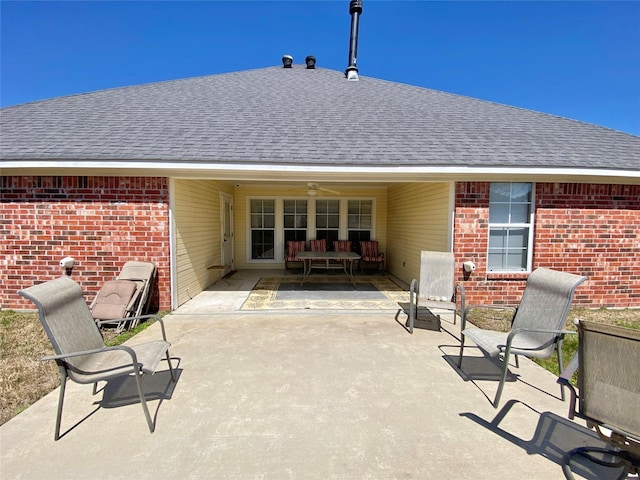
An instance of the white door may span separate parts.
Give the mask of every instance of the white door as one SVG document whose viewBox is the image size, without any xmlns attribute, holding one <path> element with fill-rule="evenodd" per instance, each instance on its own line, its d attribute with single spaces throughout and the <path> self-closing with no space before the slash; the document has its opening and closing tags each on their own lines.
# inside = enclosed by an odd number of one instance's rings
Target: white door
<svg viewBox="0 0 640 480">
<path fill-rule="evenodd" d="M 221 234 L 222 244 L 221 249 L 222 255 L 221 264 L 229 267 L 222 271 L 223 276 L 234 270 L 233 245 L 233 206 L 232 197 L 221 192 L 221 206 L 222 204 L 221 218 L 222 236 Z"/>
</svg>

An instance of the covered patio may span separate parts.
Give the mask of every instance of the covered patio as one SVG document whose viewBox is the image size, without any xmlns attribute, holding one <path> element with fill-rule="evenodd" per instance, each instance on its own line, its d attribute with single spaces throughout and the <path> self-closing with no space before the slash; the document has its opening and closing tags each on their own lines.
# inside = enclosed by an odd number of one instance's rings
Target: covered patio
<svg viewBox="0 0 640 480">
<path fill-rule="evenodd" d="M 555 376 L 525 358 L 506 387 L 500 409 L 493 409 L 490 401 L 495 391 L 498 368 L 471 346 L 464 353 L 478 359 L 465 361 L 465 374 L 454 367 L 459 345 L 459 328 L 448 314 L 442 316 L 442 331 L 416 330 L 412 336 L 394 320 L 395 310 L 324 311 L 320 310 L 240 310 L 257 280 L 274 272 L 244 270 L 222 280 L 164 318 L 179 379 L 173 386 L 162 364 L 158 373 L 145 379 L 157 431 L 150 435 L 132 386 L 125 383 L 109 384 L 102 395 L 91 396 L 91 387 L 69 383 L 62 423 L 63 438 L 53 441 L 57 391 L 53 392 L 0 428 L 0 470 L 4 478 L 25 479 L 149 478 L 266 479 L 425 479 L 564 478 L 559 462 L 566 451 L 585 444 L 601 444 L 581 423 L 566 420 L 568 405 L 560 399 Z M 157 323 L 129 341 L 134 344 L 159 337 Z M 578 478 L 603 478 L 599 473 L 577 465 Z"/>
</svg>

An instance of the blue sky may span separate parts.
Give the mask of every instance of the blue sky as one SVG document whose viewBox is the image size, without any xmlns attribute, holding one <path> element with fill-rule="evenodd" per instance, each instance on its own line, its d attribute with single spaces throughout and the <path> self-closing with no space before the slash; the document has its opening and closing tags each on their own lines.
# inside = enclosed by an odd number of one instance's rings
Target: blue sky
<svg viewBox="0 0 640 480">
<path fill-rule="evenodd" d="M 510 1 L 499 2 L 363 0 L 358 50 L 358 68 L 361 75 L 430 88 L 557 115 L 640 135 L 640 2 Z M 303 63 L 306 55 L 315 55 L 318 67 L 342 71 L 347 67 L 350 29 L 349 0 L 241 1 L 71 1 L 1 1 L 0 103 L 3 107 L 42 99 L 109 88 L 279 65 L 283 54 L 293 54 L 295 63 Z"/>
</svg>

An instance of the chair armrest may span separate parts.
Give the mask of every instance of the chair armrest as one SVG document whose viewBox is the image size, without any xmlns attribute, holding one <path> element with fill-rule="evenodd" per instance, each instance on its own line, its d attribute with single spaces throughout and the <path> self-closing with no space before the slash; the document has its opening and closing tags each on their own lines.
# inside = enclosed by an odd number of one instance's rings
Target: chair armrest
<svg viewBox="0 0 640 480">
<path fill-rule="evenodd" d="M 510 345 L 512 341 L 515 336 L 521 333 L 551 333 L 556 334 L 559 336 L 563 336 L 569 334 L 577 334 L 577 332 L 569 330 L 542 329 L 524 328 L 517 328 L 519 329 L 511 330 L 507 338 L 507 346 L 511 346 Z"/>
<path fill-rule="evenodd" d="M 163 341 L 167 341 L 165 328 L 163 319 L 157 315 L 151 314 L 146 315 L 138 316 L 117 319 L 107 320 L 95 322 L 99 326 L 106 324 L 116 324 L 130 321 L 135 320 L 145 320 L 150 318 L 154 318 L 160 323 Z"/>
<path fill-rule="evenodd" d="M 62 360 L 67 358 L 71 358 L 81 356 L 103 353 L 108 351 L 117 350 L 122 350 L 128 353 L 132 358 L 132 362 L 134 365 L 138 365 L 137 356 L 135 352 L 132 348 L 125 345 L 117 345 L 117 346 L 98 348 L 100 349 L 94 349 L 83 351 L 52 355 L 42 357 L 40 361 L 58 360 Z"/>
</svg>

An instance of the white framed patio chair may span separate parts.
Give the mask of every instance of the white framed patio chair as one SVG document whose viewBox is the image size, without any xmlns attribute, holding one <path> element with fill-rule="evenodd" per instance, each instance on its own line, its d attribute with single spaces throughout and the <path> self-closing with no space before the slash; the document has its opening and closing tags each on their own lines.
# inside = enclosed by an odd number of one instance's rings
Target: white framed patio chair
<svg viewBox="0 0 640 480">
<path fill-rule="evenodd" d="M 54 439 L 60 439 L 60 428 L 67 378 L 79 384 L 93 384 L 93 394 L 97 393 L 97 383 L 124 376 L 134 376 L 140 400 L 150 432 L 154 431 L 155 425 L 151 418 L 142 387 L 142 378 L 144 374 L 153 374 L 164 356 L 167 360 L 172 382 L 176 381 L 168 350 L 170 344 L 167 340 L 163 320 L 157 317 L 161 327 L 162 339 L 133 346 L 122 345 L 107 347 L 99 330 L 99 323 L 96 323 L 84 299 L 81 287 L 67 276 L 19 290 L 20 295 L 32 301 L 37 307 L 41 323 L 54 349 L 55 355 L 43 357 L 42 360 L 54 360 L 57 364 L 61 378 L 61 382 L 55 428 Z M 130 317 L 125 319 L 107 321 L 111 323 L 121 321 L 131 321 Z"/>
<path fill-rule="evenodd" d="M 465 308 L 465 290 L 462 284 L 455 285 L 454 254 L 450 252 L 422 251 L 420 263 L 420 277 L 411 281 L 409 289 L 409 302 L 398 302 L 399 308 L 396 314 L 396 321 L 401 313 L 407 316 L 406 325 L 409 333 L 413 333 L 416 321 L 430 322 L 433 317 L 437 319 L 439 331 L 440 327 L 440 315 L 432 313 L 431 309 L 442 309 L 452 311 L 455 325 L 459 301 L 461 315 Z"/>
<path fill-rule="evenodd" d="M 505 308 L 504 306 L 490 305 L 468 305 L 462 314 L 461 327 L 461 337 L 458 368 L 462 370 L 464 345 L 466 339 L 473 341 L 485 355 L 493 358 L 502 356 L 501 375 L 493 406 L 498 407 L 508 372 L 510 355 L 515 355 L 516 367 L 520 366 L 517 359 L 519 355 L 538 358 L 548 358 L 556 350 L 559 370 L 563 371 L 562 354 L 562 343 L 565 335 L 573 332 L 564 329 L 576 288 L 585 281 L 586 277 L 544 268 L 538 268 L 529 275 L 520 303 L 515 309 L 511 325 L 511 330 L 507 332 L 489 330 L 467 325 L 468 311 L 477 308 Z M 564 401 L 564 389 L 561 388 L 561 396 Z"/>
<path fill-rule="evenodd" d="M 580 456 L 600 465 L 614 469 L 620 478 L 627 478 L 628 473 L 635 474 L 640 473 L 640 376 L 637 371 L 640 364 L 640 330 L 580 320 L 577 324 L 578 334 L 578 351 L 558 380 L 560 384 L 568 387 L 571 395 L 568 418 L 573 419 L 577 417 L 585 420 L 588 427 L 595 429 L 599 437 L 609 444 L 611 448 L 582 446 L 571 451 L 566 455 L 562 469 L 569 480 L 574 478 L 571 469 L 571 461 L 575 456 Z M 577 369 L 577 390 L 569 381 Z"/>
</svg>

